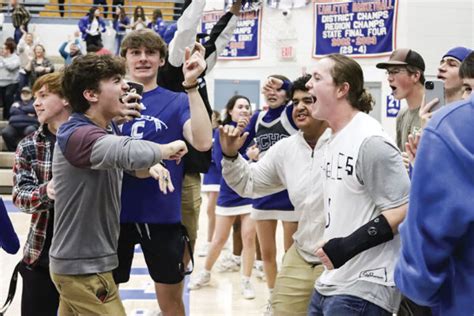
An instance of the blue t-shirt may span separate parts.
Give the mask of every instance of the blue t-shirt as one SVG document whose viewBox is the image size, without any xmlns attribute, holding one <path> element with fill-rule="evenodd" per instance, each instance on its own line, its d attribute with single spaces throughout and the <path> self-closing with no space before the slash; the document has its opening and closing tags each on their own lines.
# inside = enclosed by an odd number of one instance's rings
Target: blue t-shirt
<svg viewBox="0 0 474 316">
<path fill-rule="evenodd" d="M 164 160 L 165 164 L 170 173 L 171 180 L 175 188 L 175 192 L 169 192 L 165 195 L 159 189 L 158 181 L 152 178 L 141 179 L 125 174 L 122 187 L 122 202 L 121 223 L 158 223 L 165 224 L 181 222 L 181 200 L 182 184 L 184 173 L 183 163 L 178 164 L 174 161 Z M 144 93 L 142 101 L 146 108 L 141 112 L 142 116 L 123 125 L 122 130 L 123 135 L 128 135 L 138 139 L 148 140 L 156 143 L 165 144 L 177 140 L 183 140 L 183 126 L 190 117 L 190 112 L 187 94 L 173 92 L 158 86 L 156 89 Z"/>
</svg>

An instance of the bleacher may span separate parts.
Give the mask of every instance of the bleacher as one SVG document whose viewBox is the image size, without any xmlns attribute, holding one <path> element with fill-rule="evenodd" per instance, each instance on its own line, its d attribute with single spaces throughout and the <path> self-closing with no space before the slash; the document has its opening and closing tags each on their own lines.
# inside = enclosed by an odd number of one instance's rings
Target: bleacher
<svg viewBox="0 0 474 316">
<path fill-rule="evenodd" d="M 172 21 L 176 19 L 178 14 L 175 10 L 181 7 L 185 1 L 181 0 L 140 1 L 130 0 L 125 0 L 125 5 L 124 7 L 129 17 L 133 16 L 134 9 L 138 6 L 142 6 L 143 7 L 148 18 L 151 19 L 153 10 L 158 8 L 162 10 L 164 21 Z M 61 19 L 60 13 L 57 0 L 20 0 L 33 16 L 37 18 L 56 18 Z M 64 7 L 64 19 L 78 19 L 86 15 L 92 5 L 92 0 L 65 0 Z M 0 0 L 1 11 L 8 17 L 11 8 L 9 4 L 9 0 Z M 110 0 L 108 6 L 109 18 L 111 17 L 112 7 L 112 0 Z"/>
</svg>

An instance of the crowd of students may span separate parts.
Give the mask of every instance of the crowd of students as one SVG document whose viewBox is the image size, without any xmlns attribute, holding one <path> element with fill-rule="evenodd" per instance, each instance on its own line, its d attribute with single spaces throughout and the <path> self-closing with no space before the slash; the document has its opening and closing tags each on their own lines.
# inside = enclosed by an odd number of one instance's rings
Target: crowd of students
<svg viewBox="0 0 474 316">
<path fill-rule="evenodd" d="M 406 99 L 408 107 L 398 113 L 395 140 L 387 135 L 380 124 L 368 115 L 375 103 L 365 88 L 362 67 L 352 58 L 338 54 L 327 55 L 316 62 L 311 72 L 292 81 L 283 75 L 270 75 L 261 89 L 269 109 L 252 113 L 249 98 L 240 94 L 229 98 L 221 125 L 213 127 L 205 79 L 236 25 L 242 2 L 237 1 L 219 21 L 203 44 L 195 43 L 196 29 L 206 3 L 202 0 L 187 1 L 169 45 L 163 39 L 163 27 L 156 22 L 147 30 L 141 10 L 130 24 L 137 28 L 117 40 L 119 58 L 108 54 L 74 54 L 79 42 L 70 44 L 65 69 L 57 73 L 52 66 L 44 65 L 44 47 L 35 45 L 32 69 L 40 73 L 32 82 L 21 87 L 21 100 L 10 112 L 18 126 L 8 130 L 20 144 L 6 143 L 15 150 L 13 201 L 23 212 L 33 215 L 22 261 L 18 267 L 23 280 L 22 315 L 126 315 L 118 291 L 119 284 L 129 280 L 135 244 L 140 244 L 154 285 L 158 304 L 163 315 L 184 315 L 182 296 L 184 277 L 192 272 L 201 200 L 201 173 L 205 173 L 204 185 L 213 185 L 208 207 L 209 223 L 205 265 L 192 275 L 188 287 L 194 291 L 210 284 L 212 270 L 233 228 L 238 227 L 242 245 L 240 251 L 241 293 L 245 299 L 253 299 L 252 270 L 259 249 L 268 290 L 267 315 L 472 315 L 472 299 L 474 292 L 473 256 L 474 218 L 471 195 L 474 183 L 471 171 L 474 153 L 473 133 L 474 101 L 470 95 L 474 81 L 474 53 L 466 47 L 454 47 L 441 57 L 437 77 L 444 82 L 445 100 L 426 100 L 424 84 L 425 62 L 420 54 L 410 49 L 396 49 L 388 60 L 375 65 L 385 71 L 395 100 Z M 101 46 L 100 34 L 105 24 L 95 6 L 79 24 L 87 46 Z M 4 208 L 0 207 L 0 246 L 10 253 L 18 251 L 18 241 Z M 282 221 L 285 255 L 279 271 L 276 256 L 276 226 Z M 13 39 L 5 44 L 2 62 L 16 52 Z M 144 86 L 143 96 L 133 92 L 124 77 Z M 119 28 L 128 28 L 119 6 L 115 21 Z M 25 45 L 32 47 L 34 40 L 25 32 Z M 441 110 L 430 111 L 440 101 L 446 104 Z"/>
</svg>

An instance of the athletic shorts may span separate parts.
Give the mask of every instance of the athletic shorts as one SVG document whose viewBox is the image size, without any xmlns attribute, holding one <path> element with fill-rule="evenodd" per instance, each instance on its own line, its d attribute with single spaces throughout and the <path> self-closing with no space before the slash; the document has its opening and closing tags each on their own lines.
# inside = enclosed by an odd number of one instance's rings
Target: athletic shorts
<svg viewBox="0 0 474 316">
<path fill-rule="evenodd" d="M 135 245 L 140 244 L 143 251 L 145 261 L 147 265 L 151 278 L 157 283 L 172 284 L 176 284 L 181 282 L 187 273 L 183 262 L 183 258 L 185 250 L 188 246 L 189 240 L 185 227 L 180 223 L 174 224 L 146 224 L 128 223 L 126 224 L 121 224 L 121 228 L 118 246 L 118 253 L 119 265 L 113 272 L 114 279 L 116 283 L 124 283 L 129 280 Z"/>
</svg>

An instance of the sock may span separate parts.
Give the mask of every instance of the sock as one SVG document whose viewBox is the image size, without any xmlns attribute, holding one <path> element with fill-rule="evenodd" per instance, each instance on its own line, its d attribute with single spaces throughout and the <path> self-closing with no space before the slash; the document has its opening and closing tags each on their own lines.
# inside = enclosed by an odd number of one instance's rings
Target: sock
<svg viewBox="0 0 474 316">
<path fill-rule="evenodd" d="M 250 277 L 249 277 L 242 275 L 241 274 L 241 279 L 242 283 L 249 282 L 250 282 Z"/>
</svg>

